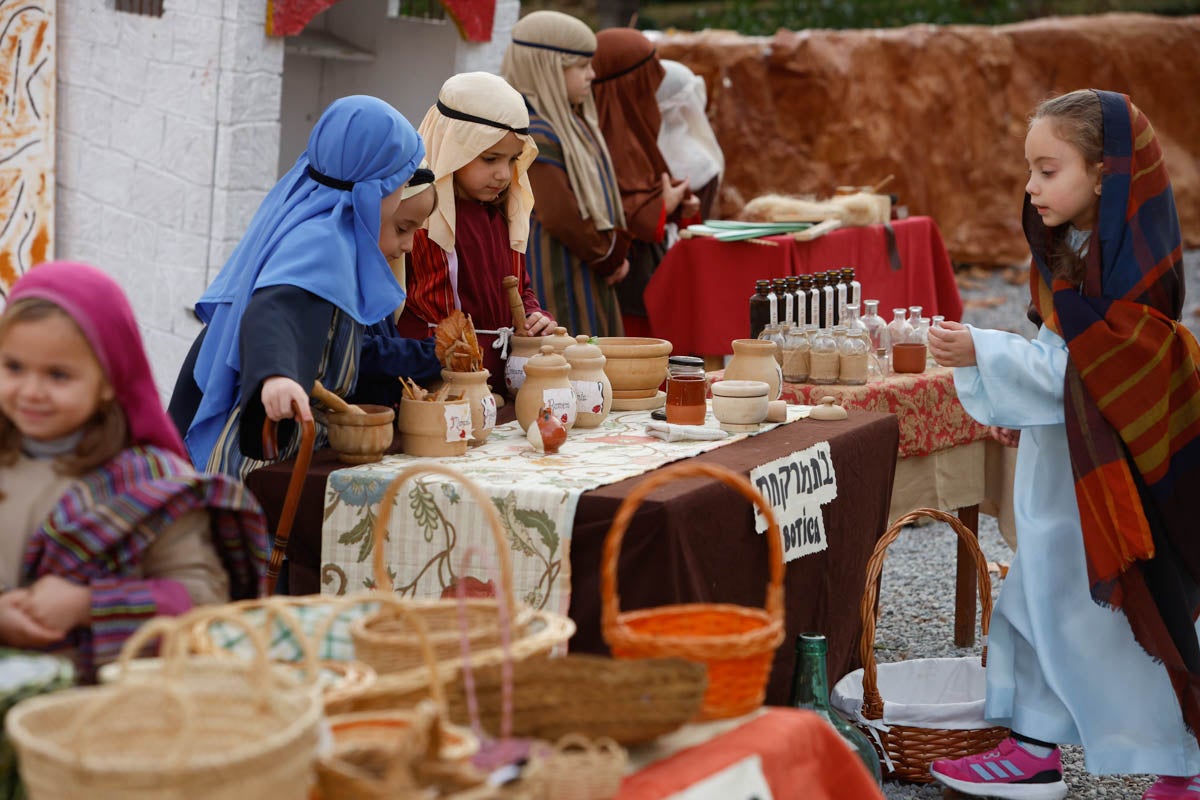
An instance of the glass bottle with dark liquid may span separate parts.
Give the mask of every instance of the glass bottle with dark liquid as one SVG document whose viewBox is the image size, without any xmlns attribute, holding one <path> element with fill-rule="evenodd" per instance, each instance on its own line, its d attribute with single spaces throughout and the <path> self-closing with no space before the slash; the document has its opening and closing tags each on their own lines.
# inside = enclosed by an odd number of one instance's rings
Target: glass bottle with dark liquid
<svg viewBox="0 0 1200 800">
<path fill-rule="evenodd" d="M 749 304 L 750 329 L 748 338 L 757 338 L 762 329 L 770 323 L 770 306 L 771 282 L 767 280 L 755 280 L 755 293 L 750 297 Z"/>
<path fill-rule="evenodd" d="M 668 423 L 684 425 L 704 425 L 707 407 L 706 402 L 707 387 L 702 358 L 687 356 L 671 356 L 668 361 L 668 375 L 666 383 L 666 417 Z"/>
</svg>

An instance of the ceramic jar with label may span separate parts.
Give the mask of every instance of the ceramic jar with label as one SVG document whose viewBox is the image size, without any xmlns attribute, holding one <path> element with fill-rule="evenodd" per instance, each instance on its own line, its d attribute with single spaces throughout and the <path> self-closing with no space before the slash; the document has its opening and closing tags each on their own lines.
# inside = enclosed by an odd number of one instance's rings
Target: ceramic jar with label
<svg viewBox="0 0 1200 800">
<path fill-rule="evenodd" d="M 466 453 L 471 434 L 471 414 L 466 399 L 439 401 L 415 400 L 405 397 L 401 401 L 397 422 L 403 452 L 412 456 L 431 457 L 458 456 Z"/>
<path fill-rule="evenodd" d="M 724 380 L 753 380 L 765 382 L 769 386 L 768 399 L 772 400 L 780 398 L 782 383 L 782 369 L 776 358 L 778 347 L 777 342 L 760 339 L 737 339 L 732 341 L 733 355 L 724 372 Z"/>
<path fill-rule="evenodd" d="M 590 343 L 587 335 L 581 334 L 576 337 L 576 343 L 564 349 L 564 355 L 570 367 L 568 377 L 576 398 L 577 414 L 575 424 L 581 428 L 591 428 L 600 425 L 610 412 L 613 396 L 611 381 L 604 370 L 606 358 L 598 346 Z"/>
<path fill-rule="evenodd" d="M 474 372 L 460 372 L 443 369 L 441 375 L 444 382 L 450 386 L 450 395 L 459 395 L 469 403 L 472 423 L 472 434 L 469 445 L 476 446 L 486 441 L 495 425 L 497 412 L 495 398 L 492 393 L 488 381 L 491 373 L 485 369 Z"/>
<path fill-rule="evenodd" d="M 562 354 L 568 346 L 575 344 L 575 339 L 569 336 L 565 327 L 560 326 L 555 328 L 552 334 L 547 336 L 512 336 L 509 345 L 509 354 L 505 367 L 505 384 L 511 397 L 516 396 L 525 378 L 524 367 L 529 358 L 538 354 L 543 346 L 549 345 L 555 353 Z"/>
<path fill-rule="evenodd" d="M 550 345 L 545 344 L 538 355 L 532 356 L 525 364 L 525 379 L 516 398 L 516 408 L 517 420 L 523 431 L 535 420 L 542 408 L 551 407 L 559 421 L 569 430 L 574 424 L 577 416 L 575 394 L 569 379 L 570 366 L 564 357 L 556 353 Z"/>
</svg>

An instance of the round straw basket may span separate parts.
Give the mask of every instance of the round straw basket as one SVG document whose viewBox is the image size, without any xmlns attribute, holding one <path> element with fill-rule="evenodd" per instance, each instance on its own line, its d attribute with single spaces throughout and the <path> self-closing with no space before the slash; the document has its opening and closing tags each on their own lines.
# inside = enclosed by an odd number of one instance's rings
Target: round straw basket
<svg viewBox="0 0 1200 800">
<path fill-rule="evenodd" d="M 949 524 L 972 557 L 975 566 L 980 599 L 982 640 L 986 643 L 992 609 L 991 586 L 985 558 L 978 546 L 976 536 L 954 516 L 932 508 L 919 508 L 897 519 L 878 541 L 867 566 L 865 587 L 860 608 L 862 624 L 859 652 L 863 666 L 863 716 L 870 720 L 883 720 L 884 701 L 880 694 L 874 648 L 880 579 L 887 548 L 898 538 L 904 526 L 926 516 Z M 884 762 L 883 768 L 888 775 L 907 781 L 927 783 L 933 780 L 928 768 L 934 760 L 960 758 L 993 748 L 1010 734 L 1007 728 L 948 729 L 887 724 L 885 730 L 856 723 L 874 744 Z M 986 644 L 982 647 L 981 664 L 986 667 Z"/>
<path fill-rule="evenodd" d="M 160 619 L 145 624 L 125 645 L 120 656 L 123 667 L 149 642 L 162 635 L 161 669 L 138 677 L 119 678 L 115 684 L 63 691 L 19 703 L 10 713 L 6 725 L 19 756 L 22 775 L 31 800 L 84 797 L 94 800 L 148 800 L 168 797 L 177 800 L 243 800 L 248 797 L 270 800 L 304 800 L 310 785 L 322 711 L 316 689 L 270 671 L 265 644 L 252 627 L 246 633 L 257 638 L 257 657 L 253 663 L 188 659 L 177 626 L 191 623 L 186 617 L 179 621 Z"/>
<path fill-rule="evenodd" d="M 770 505 L 746 478 L 727 469 L 704 462 L 680 462 L 657 471 L 640 483 L 620 505 L 604 545 L 601 576 L 602 626 L 604 638 L 617 658 L 680 657 L 708 665 L 708 684 L 699 718 L 706 719 L 726 718 L 746 714 L 762 704 L 774 654 L 784 636 L 782 590 L 783 567 L 781 535 Z M 638 506 L 657 488 L 672 481 L 692 477 L 710 477 L 722 482 L 756 505 L 767 520 L 769 575 L 764 611 L 728 604 L 698 603 L 673 605 L 621 613 L 617 584 L 617 567 L 622 540 Z"/>
<path fill-rule="evenodd" d="M 393 587 L 385 556 L 388 523 L 399 491 L 408 480 L 423 473 L 439 474 L 454 479 L 471 495 L 487 519 L 496 549 L 499 566 L 498 599 L 471 599 L 466 601 L 467 637 L 473 651 L 490 649 L 500 644 L 497 603 L 504 602 L 514 623 L 514 635 L 519 636 L 532 619 L 533 611 L 513 599 L 511 557 L 502 522 L 491 498 L 476 484 L 456 470 L 434 463 L 423 463 L 409 467 L 396 476 L 387 486 L 373 530 L 373 566 L 376 588 L 390 595 Z M 401 672 L 422 666 L 420 647 L 410 628 L 386 609 L 356 621 L 351 628 L 357 658 L 372 666 L 380 674 Z M 430 632 L 430 643 L 439 662 L 460 656 L 460 632 L 458 605 L 454 599 L 410 600 L 410 608 L 421 616 Z"/>
<path fill-rule="evenodd" d="M 554 800 L 608 800 L 617 796 L 627 763 L 627 753 L 611 739 L 592 740 L 577 734 L 569 734 L 556 742 L 553 751 L 544 754 L 535 752 L 531 757 L 528 769 L 524 777 L 531 786 L 541 787 L 541 797 Z"/>
</svg>

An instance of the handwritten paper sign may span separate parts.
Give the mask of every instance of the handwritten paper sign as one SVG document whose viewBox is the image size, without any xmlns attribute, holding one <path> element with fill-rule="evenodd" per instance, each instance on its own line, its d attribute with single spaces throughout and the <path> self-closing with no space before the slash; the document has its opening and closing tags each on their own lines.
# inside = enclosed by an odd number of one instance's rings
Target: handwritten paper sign
<svg viewBox="0 0 1200 800">
<path fill-rule="evenodd" d="M 772 507 L 782 535 L 785 563 L 800 557 L 827 549 L 822 506 L 837 498 L 837 485 L 828 442 L 821 442 L 809 448 L 780 458 L 755 468 L 749 473 L 751 481 Z M 756 529 L 760 534 L 767 530 L 766 518 L 755 508 Z"/>
</svg>

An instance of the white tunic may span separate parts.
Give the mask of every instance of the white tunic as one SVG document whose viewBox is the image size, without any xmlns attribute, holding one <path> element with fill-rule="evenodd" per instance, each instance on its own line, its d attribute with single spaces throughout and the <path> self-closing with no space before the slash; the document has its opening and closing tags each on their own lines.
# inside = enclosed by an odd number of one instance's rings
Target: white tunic
<svg viewBox="0 0 1200 800">
<path fill-rule="evenodd" d="M 1066 437 L 1063 385 L 1068 356 L 1065 341 L 1044 326 L 1032 342 L 1016 334 L 972 328 L 978 367 L 955 369 L 955 383 L 959 398 L 970 415 L 983 424 L 1021 429 L 1014 486 L 1014 506 L 1018 547 L 992 616 L 988 652 L 986 717 L 995 723 L 1007 725 L 1022 735 L 1050 742 L 1084 745 L 1086 769 L 1095 774 L 1143 773 L 1188 776 L 1200 773 L 1200 747 L 1186 728 L 1166 671 L 1136 643 L 1125 615 L 1094 604 L 1090 596 L 1081 528 Z"/>
</svg>

